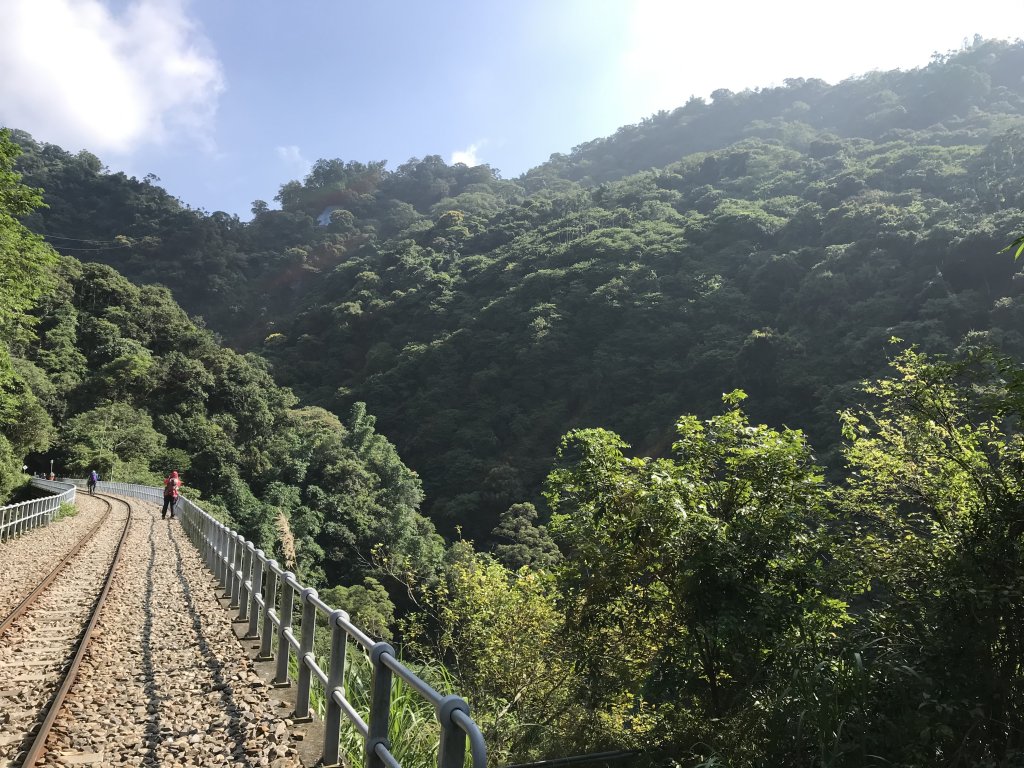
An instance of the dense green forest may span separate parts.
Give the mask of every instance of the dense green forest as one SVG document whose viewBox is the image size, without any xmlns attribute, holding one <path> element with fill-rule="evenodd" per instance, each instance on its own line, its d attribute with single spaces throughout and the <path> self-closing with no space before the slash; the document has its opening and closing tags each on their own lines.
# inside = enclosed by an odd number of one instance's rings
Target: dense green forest
<svg viewBox="0 0 1024 768">
<path fill-rule="evenodd" d="M 241 355 L 218 344 L 211 333 L 194 325 L 164 287 L 136 287 L 110 267 L 58 255 L 10 217 L 3 228 L 5 330 L 8 341 L 2 348 L 3 492 L 8 493 L 19 475 L 22 458 L 44 469 L 43 450 L 63 473 L 82 476 L 95 467 L 105 479 L 158 483 L 173 468 L 184 473 L 191 495 L 203 498 L 203 507 L 242 528 L 271 551 L 285 528 L 302 562 L 289 564 L 317 583 L 359 583 L 374 571 L 374 550 L 382 547 L 412 572 L 434 572 L 443 546 L 431 523 L 417 512 L 423 496 L 419 480 L 401 461 L 392 445 L 374 429 L 374 418 L 358 406 L 341 417 L 314 406 L 299 407 L 296 396 L 273 382 L 266 362 L 254 355 Z M 6 168 L 2 203 L 32 205 L 33 191 L 15 182 L 10 166 L 16 146 L 0 138 Z"/>
<path fill-rule="evenodd" d="M 721 91 L 559 156 L 516 180 L 503 180 L 489 167 L 447 166 L 438 156 L 412 160 L 389 171 L 382 162 L 319 160 L 305 180 L 281 186 L 278 211 L 256 200 L 253 222 L 187 209 L 152 182 L 103 172 L 99 159 L 17 137 L 26 151 L 18 166 L 29 183 L 43 187 L 50 205 L 26 221 L 61 250 L 110 264 L 135 281 L 165 283 L 185 306 L 235 347 L 263 353 L 280 379 L 307 401 L 345 415 L 354 402 L 365 402 L 404 459 L 425 481 L 425 512 L 447 532 L 457 525 L 479 541 L 516 502 L 540 503 L 540 487 L 561 434 L 576 426 L 607 426 L 645 452 L 662 453 L 673 439 L 668 426 L 681 411 L 711 414 L 721 393 L 740 385 L 753 395 L 752 413 L 761 420 L 806 428 L 828 467 L 835 467 L 836 411 L 850 402 L 858 381 L 884 369 L 887 338 L 896 334 L 932 351 L 952 350 L 973 330 L 1015 355 L 1022 352 L 1015 264 L 996 254 L 1009 233 L 1023 230 L 1020 154 L 1024 149 L 1024 47 L 980 40 L 973 47 L 914 71 L 875 73 L 835 85 L 796 79 L 781 87 L 735 94 Z"/>
<path fill-rule="evenodd" d="M 487 166 L 448 165 L 434 155 L 401 164 L 320 159 L 305 179 L 282 185 L 275 208 L 255 200 L 252 221 L 188 208 L 156 183 L 107 172 L 98 158 L 10 134 L 22 152 L 0 139 L 0 258 L 5 272 L 0 317 L 0 454 L 6 491 L 22 458 L 57 454 L 66 468 L 144 481 L 174 464 L 207 505 L 287 560 L 377 633 L 393 636 L 411 657 L 443 664 L 485 730 L 495 764 L 603 749 L 634 749 L 658 764 L 688 766 L 1024 766 L 1024 446 L 1019 427 L 1024 408 L 1024 276 L 1004 246 L 1024 231 L 1024 44 L 978 40 L 913 72 L 875 72 L 831 86 L 811 79 L 744 93 L 721 91 L 579 147 L 509 181 Z"/>
</svg>

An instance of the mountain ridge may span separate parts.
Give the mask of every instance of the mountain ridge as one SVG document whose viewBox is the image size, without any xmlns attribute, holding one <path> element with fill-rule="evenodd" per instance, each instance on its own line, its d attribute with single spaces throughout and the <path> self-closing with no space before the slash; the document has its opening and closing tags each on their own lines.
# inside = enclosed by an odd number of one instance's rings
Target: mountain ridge
<svg viewBox="0 0 1024 768">
<path fill-rule="evenodd" d="M 797 78 L 780 87 L 735 94 L 724 90 L 579 146 L 510 181 L 486 167 L 447 166 L 437 155 L 412 160 L 389 172 L 382 162 L 319 160 L 304 181 L 282 184 L 277 211 L 256 200 L 252 222 L 189 210 L 151 183 L 102 174 L 94 157 L 30 144 L 21 168 L 28 181 L 46 188 L 54 205 L 28 222 L 40 232 L 91 234 L 119 245 L 97 255 L 137 281 L 168 283 L 188 308 L 239 348 L 258 351 L 274 363 L 279 378 L 312 402 L 342 413 L 364 400 L 426 485 L 428 511 L 437 522 L 485 537 L 502 510 L 525 499 L 540 504 L 539 488 L 560 435 L 574 426 L 611 426 L 643 450 L 657 451 L 671 440 L 664 426 L 682 411 L 712 412 L 720 393 L 740 384 L 751 391 L 757 418 L 806 427 L 827 460 L 838 436 L 834 412 L 849 402 L 857 382 L 883 369 L 889 336 L 905 337 L 931 351 L 949 351 L 975 331 L 1014 354 L 1020 353 L 1016 267 L 995 252 L 1020 230 L 1024 103 L 1024 44 L 979 41 L 916 70 L 873 73 L 831 85 Z M 326 228 L 314 222 L 327 205 L 337 207 Z M 87 189 L 92 205 L 75 211 Z M 104 184 L 118 195 L 96 194 Z"/>
</svg>

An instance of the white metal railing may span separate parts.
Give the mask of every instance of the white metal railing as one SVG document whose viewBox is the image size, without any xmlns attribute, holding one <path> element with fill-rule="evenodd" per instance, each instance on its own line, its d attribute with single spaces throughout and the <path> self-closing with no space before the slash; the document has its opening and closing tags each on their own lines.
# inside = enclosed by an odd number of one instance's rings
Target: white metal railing
<svg viewBox="0 0 1024 768">
<path fill-rule="evenodd" d="M 50 523 L 56 515 L 62 503 L 74 503 L 76 496 L 76 485 L 71 481 L 51 481 L 33 477 L 30 482 L 33 487 L 50 492 L 51 495 L 14 504 L 0 507 L 0 541 L 5 541 L 36 527 Z"/>
<path fill-rule="evenodd" d="M 315 589 L 303 586 L 292 573 L 284 570 L 251 542 L 210 516 L 190 500 L 179 496 L 179 514 L 185 531 L 230 600 L 229 607 L 239 611 L 235 621 L 249 623 L 245 639 L 260 640 L 259 660 L 275 662 L 274 685 L 291 685 L 289 666 L 293 659 L 297 664 L 297 701 L 293 719 L 301 721 L 311 718 L 310 699 L 313 678 L 322 685 L 326 700 L 321 765 L 339 765 L 343 716 L 364 740 L 364 768 L 401 768 L 392 753 L 388 736 L 393 675 L 397 676 L 433 706 L 440 726 L 438 768 L 464 768 L 468 738 L 472 768 L 486 768 L 486 747 L 480 730 L 470 716 L 468 703 L 458 696 L 439 693 L 400 662 L 393 647 L 385 642 L 376 642 L 351 622 L 347 611 L 337 610 L 320 600 Z M 373 672 L 368 721 L 364 719 L 346 697 L 344 687 L 346 651 L 350 640 L 368 652 Z M 162 503 L 162 489 L 126 483 L 99 482 L 98 490 Z M 318 660 L 314 650 L 314 634 L 318 618 L 331 630 L 331 648 L 326 657 Z M 293 615 L 302 611 L 298 637 L 293 629 Z"/>
</svg>

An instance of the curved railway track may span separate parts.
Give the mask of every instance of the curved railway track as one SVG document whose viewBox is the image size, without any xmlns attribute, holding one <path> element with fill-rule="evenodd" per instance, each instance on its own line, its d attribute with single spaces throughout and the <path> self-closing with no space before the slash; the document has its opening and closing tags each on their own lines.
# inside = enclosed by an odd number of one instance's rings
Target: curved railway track
<svg viewBox="0 0 1024 768">
<path fill-rule="evenodd" d="M 107 504 L 107 511 L 70 552 L 0 623 L 0 766 L 31 766 L 41 757 L 49 729 L 57 715 L 64 697 L 73 684 L 78 667 L 87 649 L 89 638 L 109 589 L 132 518 L 132 508 L 130 502 L 114 497 L 101 499 Z"/>
</svg>

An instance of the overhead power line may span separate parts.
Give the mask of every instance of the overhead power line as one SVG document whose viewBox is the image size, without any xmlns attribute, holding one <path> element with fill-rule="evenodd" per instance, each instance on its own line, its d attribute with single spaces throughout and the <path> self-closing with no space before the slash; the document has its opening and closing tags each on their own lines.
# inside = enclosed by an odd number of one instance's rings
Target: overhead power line
<svg viewBox="0 0 1024 768">
<path fill-rule="evenodd" d="M 103 240 L 78 238 L 44 233 L 41 236 L 48 239 L 64 240 L 78 242 L 96 244 L 100 244 L 115 243 L 119 241 L 115 240 Z"/>
<path fill-rule="evenodd" d="M 79 247 L 71 247 L 57 244 L 53 244 L 63 251 L 76 251 L 80 252 L 85 251 L 101 251 L 118 249 L 129 248 L 132 246 L 128 244 L 124 244 L 101 247 L 91 247 L 87 248 Z"/>
</svg>

